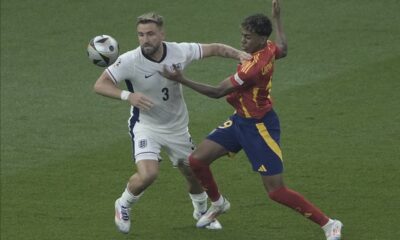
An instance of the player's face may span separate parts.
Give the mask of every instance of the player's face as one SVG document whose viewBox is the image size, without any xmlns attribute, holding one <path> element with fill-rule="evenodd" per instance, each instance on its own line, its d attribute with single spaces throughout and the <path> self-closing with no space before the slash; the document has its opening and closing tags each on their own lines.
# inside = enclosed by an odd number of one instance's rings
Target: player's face
<svg viewBox="0 0 400 240">
<path fill-rule="evenodd" d="M 156 52 L 160 50 L 160 46 L 162 45 L 162 41 L 164 40 L 164 34 L 163 30 L 154 23 L 147 23 L 145 24 L 138 24 L 137 27 L 137 31 L 139 43 L 143 53 L 149 56 L 153 56 Z"/>
<path fill-rule="evenodd" d="M 247 31 L 249 30 L 242 29 L 241 32 L 242 37 L 241 38 L 241 46 L 242 50 L 248 53 L 253 53 L 258 51 L 265 47 L 265 46 L 267 39 L 265 36 L 261 36 L 253 32 Z"/>
</svg>

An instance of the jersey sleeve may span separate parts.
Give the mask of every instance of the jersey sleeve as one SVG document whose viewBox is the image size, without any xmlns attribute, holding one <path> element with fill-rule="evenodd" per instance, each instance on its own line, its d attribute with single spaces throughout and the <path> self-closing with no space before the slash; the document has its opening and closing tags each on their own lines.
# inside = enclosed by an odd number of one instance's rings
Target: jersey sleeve
<svg viewBox="0 0 400 240">
<path fill-rule="evenodd" d="M 235 86 L 239 86 L 247 83 L 251 83 L 255 78 L 259 71 L 260 70 L 256 60 L 253 59 L 252 61 L 248 61 L 244 63 L 241 67 L 239 67 L 236 73 L 230 77 L 231 83 Z"/>
<path fill-rule="evenodd" d="M 114 64 L 110 65 L 106 70 L 115 84 L 117 85 L 118 84 L 122 81 L 128 78 L 130 71 L 133 71 L 133 64 L 128 63 L 130 62 L 127 54 L 123 54 L 116 60 Z"/>
<path fill-rule="evenodd" d="M 230 77 L 230 80 L 234 87 L 235 85 L 235 87 L 238 86 L 243 85 L 244 83 L 244 82 L 239 76 L 237 72 L 235 74 Z"/>
<path fill-rule="evenodd" d="M 194 60 L 198 60 L 202 58 L 203 54 L 202 53 L 202 49 L 200 44 L 198 43 L 179 43 L 179 46 L 183 52 L 185 56 L 186 60 L 186 62 L 190 62 Z"/>
</svg>

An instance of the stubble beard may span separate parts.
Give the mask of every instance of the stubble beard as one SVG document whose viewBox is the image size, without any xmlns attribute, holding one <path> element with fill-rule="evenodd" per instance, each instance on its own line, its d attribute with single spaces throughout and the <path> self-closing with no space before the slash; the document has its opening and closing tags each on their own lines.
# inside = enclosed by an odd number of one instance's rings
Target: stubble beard
<svg viewBox="0 0 400 240">
<path fill-rule="evenodd" d="M 152 56 L 157 52 L 160 47 L 160 46 L 144 45 L 145 46 L 141 46 L 141 49 L 144 54 L 148 56 Z"/>
</svg>

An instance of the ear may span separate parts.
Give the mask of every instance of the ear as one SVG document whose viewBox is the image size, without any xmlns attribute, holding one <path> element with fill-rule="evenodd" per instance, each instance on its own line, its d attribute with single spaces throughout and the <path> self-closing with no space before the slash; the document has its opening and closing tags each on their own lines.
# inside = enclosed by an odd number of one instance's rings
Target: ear
<svg viewBox="0 0 400 240">
<path fill-rule="evenodd" d="M 267 36 L 262 36 L 262 39 L 263 43 L 267 43 L 269 37 Z"/>
</svg>

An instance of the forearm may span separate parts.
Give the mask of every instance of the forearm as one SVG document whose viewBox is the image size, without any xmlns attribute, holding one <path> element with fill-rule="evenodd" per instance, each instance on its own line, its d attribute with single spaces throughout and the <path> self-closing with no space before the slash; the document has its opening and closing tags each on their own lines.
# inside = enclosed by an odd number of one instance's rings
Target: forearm
<svg viewBox="0 0 400 240">
<path fill-rule="evenodd" d="M 202 94 L 211 98 L 219 98 L 225 95 L 220 91 L 221 90 L 217 87 L 215 87 L 210 85 L 204 84 L 197 82 L 191 80 L 184 77 L 178 81 L 183 85 L 192 89 Z"/>
<path fill-rule="evenodd" d="M 281 18 L 281 11 L 278 0 L 274 1 L 273 2 L 272 20 L 273 26 L 276 32 L 275 35 L 275 42 L 281 51 L 280 55 L 276 57 L 278 58 L 286 57 L 288 48 L 286 36 L 283 29 L 283 26 Z"/>
<path fill-rule="evenodd" d="M 96 93 L 101 95 L 104 96 L 117 99 L 121 99 L 121 94 L 122 90 L 115 85 L 106 73 L 103 73 L 100 77 L 96 82 L 93 89 Z"/>
<path fill-rule="evenodd" d="M 217 49 L 218 55 L 219 56 L 227 58 L 232 58 L 238 60 L 240 60 L 240 53 L 242 52 L 230 46 L 223 44 L 218 43 L 217 45 Z"/>
<path fill-rule="evenodd" d="M 288 46 L 287 45 L 287 41 L 286 36 L 284 32 L 282 22 L 280 18 L 276 19 L 275 18 L 274 24 L 276 31 L 275 42 L 281 50 L 282 52 L 283 57 L 287 55 L 287 50 Z"/>
<path fill-rule="evenodd" d="M 94 88 L 94 90 L 97 94 L 108 97 L 118 99 L 120 99 L 121 94 L 122 90 L 116 87 L 110 88 L 111 87 L 96 84 Z"/>
<path fill-rule="evenodd" d="M 230 58 L 238 60 L 241 60 L 241 57 L 242 51 L 239 50 L 225 44 L 219 43 L 214 43 L 210 44 L 202 44 L 203 53 L 203 57 L 219 56 L 220 57 Z"/>
</svg>

